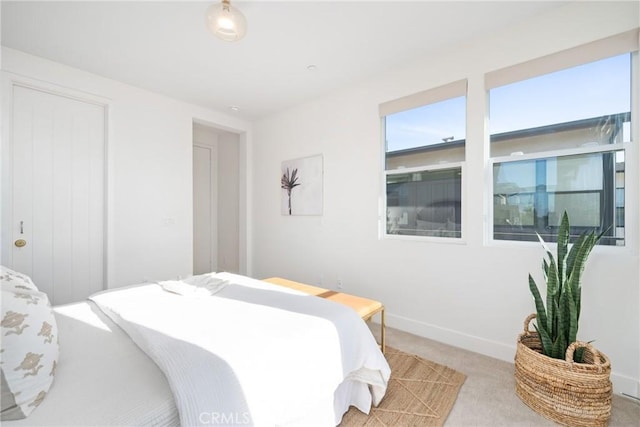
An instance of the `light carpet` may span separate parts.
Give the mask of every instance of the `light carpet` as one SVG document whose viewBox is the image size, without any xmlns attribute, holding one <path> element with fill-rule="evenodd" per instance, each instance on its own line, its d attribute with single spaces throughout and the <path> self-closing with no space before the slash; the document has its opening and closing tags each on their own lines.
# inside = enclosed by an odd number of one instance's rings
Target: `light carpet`
<svg viewBox="0 0 640 427">
<path fill-rule="evenodd" d="M 369 427 L 388 426 L 442 426 L 455 402 L 459 391 L 466 378 L 464 374 L 447 367 L 411 354 L 387 347 L 385 355 L 390 365 L 392 371 L 386 394 L 384 398 L 378 407 L 372 407 L 369 416 L 352 407 L 345 415 L 340 426 L 345 427 L 365 426 Z"/>
</svg>

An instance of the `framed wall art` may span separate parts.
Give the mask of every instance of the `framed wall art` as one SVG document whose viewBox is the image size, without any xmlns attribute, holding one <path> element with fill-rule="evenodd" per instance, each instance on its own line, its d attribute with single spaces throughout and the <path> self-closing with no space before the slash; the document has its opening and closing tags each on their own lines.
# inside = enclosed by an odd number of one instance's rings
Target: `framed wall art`
<svg viewBox="0 0 640 427">
<path fill-rule="evenodd" d="M 281 211 L 282 215 L 322 215 L 323 211 L 323 155 L 315 155 L 315 156 L 283 161 L 281 167 Z"/>
</svg>

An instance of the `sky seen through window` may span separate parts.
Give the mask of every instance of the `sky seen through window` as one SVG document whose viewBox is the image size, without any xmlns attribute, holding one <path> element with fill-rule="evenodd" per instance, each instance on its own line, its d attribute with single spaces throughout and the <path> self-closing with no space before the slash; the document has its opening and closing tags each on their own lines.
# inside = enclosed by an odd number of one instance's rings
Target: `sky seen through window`
<svg viewBox="0 0 640 427">
<path fill-rule="evenodd" d="M 490 91 L 490 133 L 495 134 L 626 112 L 630 112 L 631 98 L 631 53 L 613 57 L 495 88 Z M 451 140 L 456 141 L 466 139 L 466 97 L 462 96 L 386 116 L 386 151 L 390 152 L 442 143 Z"/>
</svg>

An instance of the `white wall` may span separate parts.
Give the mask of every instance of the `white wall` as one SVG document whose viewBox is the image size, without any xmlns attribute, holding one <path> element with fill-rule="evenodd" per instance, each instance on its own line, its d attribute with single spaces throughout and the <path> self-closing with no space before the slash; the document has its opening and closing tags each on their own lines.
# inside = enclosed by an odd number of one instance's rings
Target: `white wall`
<svg viewBox="0 0 640 427">
<path fill-rule="evenodd" d="M 638 27 L 638 3 L 621 4 L 580 2 L 446 51 L 439 52 L 352 87 L 263 120 L 254 124 L 252 183 L 253 274 L 257 277 L 279 276 L 334 288 L 340 279 L 346 291 L 381 300 L 386 305 L 389 325 L 431 338 L 513 362 L 516 338 L 525 317 L 535 309 L 526 283 L 529 271 L 541 279 L 540 266 L 543 253 L 538 245 L 524 243 L 486 244 L 488 227 L 485 221 L 488 203 L 485 184 L 490 178 L 487 167 L 488 143 L 485 134 L 485 106 L 484 73 Z M 469 80 L 467 145 L 464 186 L 465 244 L 455 244 L 379 239 L 380 204 L 382 191 L 382 153 L 378 104 L 464 78 Z M 616 391 L 638 395 L 640 347 L 638 229 L 638 150 L 628 153 L 629 185 L 629 248 L 596 248 L 588 264 L 584 284 L 580 339 L 591 340 L 612 359 Z M 278 181 L 281 161 L 318 153 L 324 154 L 324 215 L 320 217 L 281 216 L 279 208 L 281 192 Z"/>
<path fill-rule="evenodd" d="M 192 271 L 192 127 L 194 120 L 243 134 L 243 143 L 250 142 L 250 124 L 237 118 L 176 100 L 11 49 L 2 47 L 3 80 L 14 79 L 78 96 L 104 100 L 108 105 L 108 209 L 107 213 L 108 267 L 108 287 L 115 287 L 147 280 L 164 279 L 190 275 Z"/>
</svg>

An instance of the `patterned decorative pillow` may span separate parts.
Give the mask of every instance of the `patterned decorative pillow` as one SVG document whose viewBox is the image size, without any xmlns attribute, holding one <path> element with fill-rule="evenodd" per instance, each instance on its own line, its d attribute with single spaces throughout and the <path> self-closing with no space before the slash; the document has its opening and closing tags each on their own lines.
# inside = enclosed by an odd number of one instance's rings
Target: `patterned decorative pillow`
<svg viewBox="0 0 640 427">
<path fill-rule="evenodd" d="M 59 353 L 57 324 L 47 295 L 36 288 L 27 289 L 32 282 L 27 276 L 3 268 L 2 273 L 0 347 L 0 360 L 1 404 L 0 420 L 8 420 L 25 418 L 41 403 L 52 384 Z"/>
<path fill-rule="evenodd" d="M 35 285 L 32 281 L 30 277 L 24 274 L 19 273 L 4 266 L 0 266 L 0 281 L 3 290 L 9 290 L 18 291 L 22 290 L 39 291 Z"/>
</svg>

